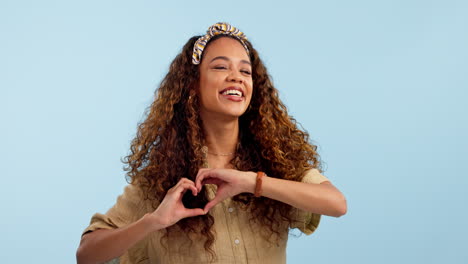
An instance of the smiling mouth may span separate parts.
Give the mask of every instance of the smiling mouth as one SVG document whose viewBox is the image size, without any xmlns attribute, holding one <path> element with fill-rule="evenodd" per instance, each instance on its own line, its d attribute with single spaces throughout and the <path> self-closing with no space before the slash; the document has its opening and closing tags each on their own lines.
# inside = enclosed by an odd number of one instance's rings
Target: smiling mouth
<svg viewBox="0 0 468 264">
<path fill-rule="evenodd" d="M 229 89 L 222 91 L 220 94 L 224 95 L 240 97 L 243 97 L 243 93 L 241 91 L 232 89 Z"/>
</svg>

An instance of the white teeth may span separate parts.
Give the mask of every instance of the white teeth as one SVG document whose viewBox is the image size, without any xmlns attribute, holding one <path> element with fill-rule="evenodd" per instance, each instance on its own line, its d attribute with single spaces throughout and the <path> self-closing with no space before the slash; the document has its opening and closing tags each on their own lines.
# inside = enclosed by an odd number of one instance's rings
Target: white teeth
<svg viewBox="0 0 468 264">
<path fill-rule="evenodd" d="M 225 95 L 229 95 L 240 96 L 238 97 L 242 96 L 242 92 L 237 90 L 227 90 L 225 91 L 221 94 Z"/>
</svg>

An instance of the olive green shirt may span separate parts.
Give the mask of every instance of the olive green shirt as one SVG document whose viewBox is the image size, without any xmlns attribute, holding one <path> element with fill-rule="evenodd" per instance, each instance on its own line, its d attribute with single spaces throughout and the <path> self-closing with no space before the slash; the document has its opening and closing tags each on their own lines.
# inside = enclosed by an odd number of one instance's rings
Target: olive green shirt
<svg viewBox="0 0 468 264">
<path fill-rule="evenodd" d="M 294 208 L 291 212 L 294 216 L 295 221 L 289 226 L 286 224 L 280 227 L 280 240 L 268 241 L 265 237 L 268 233 L 269 229 L 249 220 L 250 215 L 247 209 L 244 209 L 237 203 L 227 199 L 211 209 L 210 214 L 215 218 L 214 228 L 216 235 L 213 247 L 216 257 L 212 263 L 261 263 L 282 264 L 286 263 L 286 246 L 289 228 L 297 228 L 307 235 L 312 234 L 318 226 L 321 215 L 307 212 Z M 193 243 L 190 243 L 190 239 L 182 232 L 173 234 L 166 240 L 161 241 L 162 231 L 152 233 L 132 247 L 120 258 L 120 263 L 124 264 L 149 263 L 174 264 L 193 263 L 210 263 L 210 256 L 204 248 L 202 238 L 198 239 L 192 237 Z M 129 184 L 125 188 L 123 194 L 118 197 L 115 205 L 104 214 L 97 213 L 93 215 L 89 226 L 84 230 L 83 234 L 100 229 L 111 229 L 123 227 L 138 220 L 146 214 L 154 211 L 149 201 L 143 199 L 141 188 L 136 185 Z M 315 168 L 306 172 L 302 182 L 313 184 L 318 184 L 329 180 Z M 216 185 L 208 185 L 210 200 L 214 197 Z"/>
</svg>

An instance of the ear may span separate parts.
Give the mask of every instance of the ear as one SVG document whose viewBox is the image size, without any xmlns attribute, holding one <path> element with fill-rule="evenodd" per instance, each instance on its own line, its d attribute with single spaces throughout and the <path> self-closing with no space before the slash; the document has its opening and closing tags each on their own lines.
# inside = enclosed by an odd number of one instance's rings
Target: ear
<svg viewBox="0 0 468 264">
<path fill-rule="evenodd" d="M 197 97 L 198 97 L 199 89 L 199 82 L 197 79 L 197 81 L 191 84 L 188 91 L 188 100 L 192 100 Z"/>
</svg>

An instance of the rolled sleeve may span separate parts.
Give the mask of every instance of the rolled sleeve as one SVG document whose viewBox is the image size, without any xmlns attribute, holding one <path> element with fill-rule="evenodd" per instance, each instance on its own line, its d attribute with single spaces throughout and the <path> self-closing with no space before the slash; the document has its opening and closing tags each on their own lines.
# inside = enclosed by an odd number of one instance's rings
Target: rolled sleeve
<svg viewBox="0 0 468 264">
<path fill-rule="evenodd" d="M 82 235 L 100 229 L 113 229 L 125 226 L 140 219 L 146 212 L 146 207 L 142 195 L 141 189 L 138 185 L 130 184 L 125 187 L 123 194 L 118 197 L 114 206 L 108 210 L 105 214 L 97 213 L 92 216 L 89 226 L 83 231 Z"/>
<path fill-rule="evenodd" d="M 291 213 L 294 220 L 291 224 L 289 228 L 298 228 L 302 232 L 307 235 L 311 234 L 317 229 L 320 222 L 321 216 L 320 214 L 313 213 L 298 209 L 299 208 L 293 208 Z M 302 182 L 314 184 L 319 184 L 326 181 L 329 181 L 329 179 L 320 173 L 319 169 L 312 169 L 307 171 L 301 181 Z"/>
</svg>

